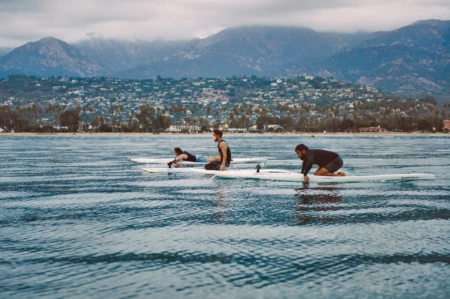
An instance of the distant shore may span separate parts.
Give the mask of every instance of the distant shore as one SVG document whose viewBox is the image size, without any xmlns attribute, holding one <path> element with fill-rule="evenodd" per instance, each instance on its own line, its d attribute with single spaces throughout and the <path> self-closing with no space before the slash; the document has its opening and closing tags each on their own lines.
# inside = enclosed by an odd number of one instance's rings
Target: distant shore
<svg viewBox="0 0 450 299">
<path fill-rule="evenodd" d="M 339 132 L 335 133 L 328 132 L 324 133 L 265 133 L 261 134 L 257 133 L 230 133 L 224 132 L 224 136 L 243 137 L 254 137 L 258 136 L 271 137 L 287 136 L 318 137 L 347 136 L 437 136 L 435 135 L 444 136 L 450 136 L 450 134 L 441 132 L 433 133 L 425 132 L 427 133 L 415 132 L 408 133 L 402 132 L 374 132 L 352 133 Z M 197 133 L 193 134 L 175 133 L 162 133 L 158 134 L 148 133 L 0 133 L 0 137 L 33 137 L 46 136 L 69 137 L 122 137 L 120 136 L 132 137 L 194 137 L 209 136 L 213 133 Z"/>
</svg>

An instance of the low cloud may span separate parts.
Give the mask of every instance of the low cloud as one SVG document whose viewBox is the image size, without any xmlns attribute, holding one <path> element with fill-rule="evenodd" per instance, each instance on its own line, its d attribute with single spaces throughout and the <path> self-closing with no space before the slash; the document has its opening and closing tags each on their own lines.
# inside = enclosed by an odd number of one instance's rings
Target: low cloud
<svg viewBox="0 0 450 299">
<path fill-rule="evenodd" d="M 67 0 L 63 1 L 51 0 L 0 0 L 0 18 L 2 22 L 0 29 L 0 47 L 18 46 L 26 42 L 49 36 L 59 38 L 68 42 L 74 42 L 89 37 L 89 33 L 95 32 L 95 36 L 105 38 L 132 39 L 187 39 L 195 37 L 205 37 L 226 28 L 244 25 L 272 25 L 309 27 L 318 31 L 338 31 L 345 32 L 390 30 L 413 23 L 418 20 L 431 19 L 450 20 L 450 1 L 446 0 L 367 0 L 323 0 L 309 1 L 287 0 L 166 0 L 162 1 L 136 0 L 121 1 L 115 0 Z"/>
</svg>

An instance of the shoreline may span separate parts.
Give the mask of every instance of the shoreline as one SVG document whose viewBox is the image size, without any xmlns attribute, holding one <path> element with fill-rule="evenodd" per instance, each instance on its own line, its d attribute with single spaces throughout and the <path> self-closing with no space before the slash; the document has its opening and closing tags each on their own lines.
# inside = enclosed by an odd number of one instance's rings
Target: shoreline
<svg viewBox="0 0 450 299">
<path fill-rule="evenodd" d="M 261 134 L 257 133 L 230 133 L 224 132 L 224 136 L 231 136 L 235 137 L 239 136 L 244 137 L 262 136 L 267 137 L 294 136 L 310 137 L 314 135 L 315 138 L 320 137 L 338 137 L 347 136 L 351 137 L 360 136 L 373 136 L 371 137 L 380 136 L 450 136 L 449 133 L 438 132 L 434 133 L 426 132 L 427 133 L 415 132 L 408 133 L 402 132 L 374 132 L 352 133 L 347 133 L 343 132 L 333 133 L 328 132 L 326 133 L 265 133 Z M 158 134 L 148 133 L 30 133 L 0 133 L 0 137 L 39 137 L 43 136 L 46 137 L 50 136 L 61 137 L 171 137 L 196 137 L 209 136 L 213 133 L 197 133 L 193 134 L 175 133 L 162 133 Z"/>
</svg>

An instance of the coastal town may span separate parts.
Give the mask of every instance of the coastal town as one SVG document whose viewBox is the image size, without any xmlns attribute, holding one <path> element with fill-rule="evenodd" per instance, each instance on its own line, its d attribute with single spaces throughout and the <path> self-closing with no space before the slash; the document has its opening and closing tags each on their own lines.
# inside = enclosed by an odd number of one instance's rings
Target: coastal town
<svg viewBox="0 0 450 299">
<path fill-rule="evenodd" d="M 356 85 L 330 78 L 304 76 L 287 79 L 282 78 L 252 77 L 176 79 L 158 77 L 153 80 L 130 80 L 110 78 L 29 77 L 16 75 L 0 81 L 0 132 L 154 132 L 197 133 L 219 128 L 232 132 L 414 132 L 444 132 L 449 130 L 450 103 L 439 105 L 432 96 L 417 98 L 390 95 L 370 86 Z"/>
</svg>

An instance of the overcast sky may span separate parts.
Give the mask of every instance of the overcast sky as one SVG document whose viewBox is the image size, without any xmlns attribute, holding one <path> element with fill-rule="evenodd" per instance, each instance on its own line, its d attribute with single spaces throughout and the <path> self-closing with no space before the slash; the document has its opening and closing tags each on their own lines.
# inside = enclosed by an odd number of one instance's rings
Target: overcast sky
<svg viewBox="0 0 450 299">
<path fill-rule="evenodd" d="M 450 0 L 312 0 L 308 1 L 300 0 L 89 0 L 0 0 L 0 47 L 14 47 L 49 36 L 55 37 L 68 42 L 75 42 L 93 34 L 98 37 L 129 39 L 186 39 L 194 37 L 204 38 L 225 28 L 246 25 L 284 25 L 309 27 L 318 31 L 337 31 L 346 32 L 391 30 L 410 24 L 418 20 L 431 19 L 450 20 Z"/>
</svg>

